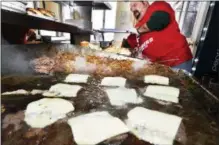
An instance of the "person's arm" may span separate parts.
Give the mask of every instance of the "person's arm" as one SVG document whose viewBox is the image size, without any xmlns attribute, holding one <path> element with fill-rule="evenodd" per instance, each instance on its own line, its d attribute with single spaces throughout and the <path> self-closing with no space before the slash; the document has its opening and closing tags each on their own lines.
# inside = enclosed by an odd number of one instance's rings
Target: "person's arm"
<svg viewBox="0 0 219 145">
<path fill-rule="evenodd" d="M 146 24 L 141 27 L 137 29 L 139 33 L 143 33 L 151 31 L 160 31 L 167 27 L 170 22 L 170 16 L 167 12 L 163 11 L 157 11 L 153 13 L 148 22 L 146 22 Z"/>
</svg>

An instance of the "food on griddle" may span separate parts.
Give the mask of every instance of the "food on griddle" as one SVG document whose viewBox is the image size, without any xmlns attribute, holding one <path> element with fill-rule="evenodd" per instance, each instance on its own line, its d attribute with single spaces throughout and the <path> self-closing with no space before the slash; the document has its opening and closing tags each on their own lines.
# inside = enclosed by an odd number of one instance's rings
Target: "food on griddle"
<svg viewBox="0 0 219 145">
<path fill-rule="evenodd" d="M 102 50 L 102 48 L 97 45 L 91 43 L 87 41 L 81 41 L 80 44 L 80 46 L 87 48 L 89 48 L 93 50 Z"/>
<path fill-rule="evenodd" d="M 144 82 L 146 83 L 153 84 L 168 85 L 169 85 L 169 78 L 167 77 L 156 75 L 148 75 L 144 76 Z"/>
<path fill-rule="evenodd" d="M 82 87 L 78 85 L 74 85 L 64 84 L 58 83 L 60 84 L 56 84 L 52 86 L 51 86 L 48 92 L 43 93 L 43 96 L 48 96 L 48 97 L 54 94 L 55 96 L 53 97 L 76 97 L 78 92 Z"/>
<path fill-rule="evenodd" d="M 36 72 L 49 74 L 48 73 L 56 72 L 75 73 L 80 72 L 97 74 L 105 76 L 106 75 L 116 76 L 123 75 L 127 75 L 134 76 L 135 74 L 139 76 L 142 74 L 150 74 L 157 71 L 158 67 L 158 70 L 164 68 L 162 67 L 159 68 L 159 65 L 153 66 L 155 64 L 149 65 L 149 61 L 142 64 L 142 60 L 120 56 L 119 56 L 115 54 L 106 54 L 102 53 L 90 54 L 85 55 L 74 53 L 59 53 L 53 57 L 43 57 L 36 59 L 33 61 L 34 67 Z M 138 70 L 135 70 L 133 65 L 134 63 L 136 64 L 140 63 L 141 64 L 138 68 Z M 162 72 L 170 71 L 170 69 L 166 68 L 167 69 Z"/>
<path fill-rule="evenodd" d="M 80 46 L 84 47 L 88 47 L 89 46 L 89 42 L 87 41 L 82 41 L 81 43 L 80 41 Z"/>
<path fill-rule="evenodd" d="M 108 88 L 105 90 L 109 98 L 111 105 L 120 106 L 122 106 L 128 103 L 137 104 L 142 103 L 143 99 L 142 101 L 141 98 L 139 98 L 135 90 L 136 89 L 131 89 L 125 88 L 119 87 L 121 88 Z"/>
<path fill-rule="evenodd" d="M 151 85 L 147 86 L 145 93 L 144 91 L 144 96 L 150 97 L 153 98 L 160 100 L 172 102 L 177 103 L 179 102 L 179 98 L 180 90 L 178 88 L 167 86 L 162 86 Z"/>
<path fill-rule="evenodd" d="M 131 55 L 131 52 L 126 48 L 121 48 L 120 52 L 118 53 L 121 54 L 129 56 Z"/>
<path fill-rule="evenodd" d="M 95 55 L 95 56 L 108 59 L 121 60 L 125 60 L 138 61 L 142 61 L 142 60 L 135 58 L 125 56 L 112 53 L 102 52 L 97 52 Z"/>
<path fill-rule="evenodd" d="M 138 74 L 132 73 L 126 76 L 120 72 L 115 72 L 120 75 L 113 74 L 112 76 L 122 76 L 128 80 L 126 86 L 133 88 L 137 88 L 138 93 L 143 94 L 138 90 L 145 86 L 143 76 L 154 74 L 162 76 L 168 76 L 171 80 L 171 85 L 184 89 L 180 94 L 181 100 L 180 104 L 171 103 L 166 106 L 162 101 L 159 105 L 159 100 L 147 98 L 146 96 L 141 104 L 136 104 L 132 103 L 127 105 L 118 107 L 111 104 L 109 97 L 104 89 L 112 88 L 114 87 L 103 87 L 99 85 L 104 77 L 109 77 L 102 72 L 102 75 L 91 75 L 86 85 L 78 92 L 77 97 L 68 99 L 73 101 L 75 109 L 73 113 L 68 113 L 66 118 L 58 121 L 44 128 L 39 133 L 26 125 L 26 122 L 18 131 L 14 131 L 10 128 L 13 124 L 9 124 L 7 128 L 2 129 L 4 134 L 3 137 L 3 144 L 12 145 L 36 144 L 47 145 L 59 144 L 74 145 L 75 144 L 75 136 L 72 132 L 70 126 L 65 121 L 73 117 L 92 112 L 99 111 L 109 111 L 110 115 L 120 118 L 123 122 L 127 117 L 127 113 L 136 106 L 140 106 L 167 113 L 176 114 L 180 116 L 186 116 L 186 119 L 182 123 L 186 128 L 181 126 L 175 137 L 176 144 L 192 144 L 194 138 L 200 138 L 206 135 L 212 137 L 210 141 L 206 140 L 208 145 L 217 140 L 218 131 L 213 128 L 211 134 L 206 134 L 215 122 L 216 121 L 212 120 L 213 123 L 209 123 L 207 118 L 204 113 L 202 114 L 200 109 L 196 106 L 200 105 L 193 100 L 191 94 L 187 88 L 188 84 L 193 86 L 193 84 L 189 84 L 187 79 L 180 75 L 180 78 L 166 67 L 162 67 L 161 65 L 148 65 L 147 68 L 139 69 Z M 139 134 L 135 133 L 136 137 L 131 132 L 123 134 L 110 138 L 108 138 L 100 143 L 102 145 L 107 145 L 111 144 L 118 145 L 143 145 L 150 144 L 147 142 L 153 142 L 155 137 L 156 140 L 161 142 L 165 137 L 162 129 L 167 127 L 170 129 L 164 134 L 169 134 L 175 126 L 173 119 L 166 115 L 168 119 L 162 119 L 161 117 L 157 117 L 159 113 L 155 111 L 155 114 L 145 113 L 145 111 L 135 111 L 133 117 L 129 117 L 133 126 L 129 127 L 132 128 L 136 127 L 137 132 L 144 132 Z M 90 56 L 88 57 L 84 57 L 86 61 L 95 62 L 96 66 L 100 66 L 103 61 L 113 61 L 102 57 L 102 61 L 95 57 Z M 60 60 L 64 62 L 66 58 L 69 63 L 75 59 L 72 55 L 66 55 L 64 59 L 61 58 L 65 56 L 61 56 L 57 61 Z M 149 130 L 154 128 L 147 124 L 149 119 L 149 123 L 154 122 L 158 135 L 153 135 L 157 132 Z M 39 87 L 48 88 L 52 85 L 45 80 L 45 85 Z M 202 124 L 201 129 L 198 127 L 191 128 L 191 126 L 195 126 L 198 121 Z M 126 97 L 125 92 L 113 100 L 118 101 L 122 96 Z M 199 87 L 195 87 L 196 92 L 201 92 Z M 57 81 L 58 74 L 51 79 Z M 145 134 L 146 134 L 142 140 L 141 139 L 141 134 Z M 60 108 L 64 105 L 57 105 L 56 108 Z M 61 75 L 60 83 L 63 81 L 63 76 Z M 143 125 L 137 121 L 142 119 Z M 146 133 L 144 131 L 145 125 L 147 129 Z M 197 140 L 200 145 L 202 140 Z M 171 135 L 170 140 L 175 139 Z M 6 108 L 8 113 L 11 110 Z M 6 107 L 10 106 L 12 104 L 8 104 Z M 149 132 L 151 136 L 148 138 Z M 119 60 L 117 64 L 121 63 Z M 11 82 L 12 86 L 15 84 Z M 102 131 L 101 133 L 97 135 L 102 135 Z M 123 73 L 127 74 L 127 72 L 123 72 Z M 43 85 L 43 82 L 39 83 Z M 143 88 L 142 91 L 146 91 Z M 27 98 L 31 100 L 31 97 Z M 116 126 L 111 127 L 115 128 Z M 194 134 L 194 136 L 190 135 Z"/>
<path fill-rule="evenodd" d="M 177 116 L 164 113 L 147 109 L 142 107 L 136 107 L 128 112 L 127 116 L 128 116 L 126 123 L 132 133 L 140 139 L 148 142 L 152 144 L 160 144 L 173 145 L 174 141 L 182 120 L 183 119 Z"/>
<path fill-rule="evenodd" d="M 131 53 L 128 49 L 124 48 L 116 47 L 117 46 L 112 46 L 107 48 L 103 51 L 107 52 L 121 54 L 129 56 L 131 55 Z"/>
<path fill-rule="evenodd" d="M 106 77 L 102 79 L 101 84 L 103 86 L 115 86 L 124 87 L 126 84 L 126 79 L 122 77 Z"/>
<path fill-rule="evenodd" d="M 65 78 L 64 82 L 71 83 L 87 83 L 89 76 L 90 75 L 80 74 L 70 74 Z"/>
<path fill-rule="evenodd" d="M 42 94 L 46 91 L 44 90 L 42 90 L 34 89 L 29 93 L 32 95 Z"/>
<path fill-rule="evenodd" d="M 25 112 L 25 117 L 24 121 L 30 126 L 33 128 L 43 128 L 56 122 L 57 120 L 65 118 L 67 113 L 74 111 L 74 107 L 72 103 L 66 100 L 58 98 L 44 98 L 37 101 L 32 102 L 28 104 L 26 109 Z M 62 107 L 57 107 L 60 106 Z"/>
<path fill-rule="evenodd" d="M 28 95 L 29 93 L 29 92 L 23 89 L 19 89 L 19 90 L 9 92 L 5 92 L 1 94 L 3 95 Z"/>
<path fill-rule="evenodd" d="M 59 62 L 57 58 L 52 58 L 44 56 L 42 57 L 41 57 L 37 59 L 36 58 L 33 62 L 34 67 L 36 72 L 44 73 L 47 74 L 54 71 L 54 70 L 59 71 L 61 69 L 62 71 L 66 71 L 61 68 L 64 66 L 64 65 Z"/>
<path fill-rule="evenodd" d="M 89 43 L 89 48 L 93 50 L 102 50 L 102 48 L 98 45 L 93 44 Z"/>
<path fill-rule="evenodd" d="M 78 116 L 72 118 L 68 120 L 68 123 L 71 127 L 73 134 L 75 142 L 80 145 L 94 145 L 102 142 L 112 137 L 114 137 L 121 134 L 127 133 L 129 130 L 125 124 L 118 118 L 114 117 L 107 112 L 105 111 L 101 111 L 103 112 L 96 112 Z"/>
</svg>

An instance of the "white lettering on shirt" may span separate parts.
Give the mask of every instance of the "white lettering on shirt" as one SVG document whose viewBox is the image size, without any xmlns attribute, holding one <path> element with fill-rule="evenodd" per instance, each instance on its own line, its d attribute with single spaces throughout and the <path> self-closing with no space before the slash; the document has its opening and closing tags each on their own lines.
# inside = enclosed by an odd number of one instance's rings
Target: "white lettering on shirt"
<svg viewBox="0 0 219 145">
<path fill-rule="evenodd" d="M 143 43 L 139 48 L 139 52 L 140 50 L 142 54 L 143 50 L 147 48 L 149 44 L 153 42 L 153 38 L 151 37 Z"/>
</svg>

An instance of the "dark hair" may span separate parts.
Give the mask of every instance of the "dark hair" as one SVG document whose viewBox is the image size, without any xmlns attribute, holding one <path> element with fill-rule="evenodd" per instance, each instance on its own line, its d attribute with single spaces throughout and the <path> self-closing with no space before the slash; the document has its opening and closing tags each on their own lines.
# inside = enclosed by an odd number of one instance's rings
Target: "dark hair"
<svg viewBox="0 0 219 145">
<path fill-rule="evenodd" d="M 148 2 L 148 1 L 139 1 L 142 2 L 144 4 L 146 3 L 144 2 Z"/>
</svg>

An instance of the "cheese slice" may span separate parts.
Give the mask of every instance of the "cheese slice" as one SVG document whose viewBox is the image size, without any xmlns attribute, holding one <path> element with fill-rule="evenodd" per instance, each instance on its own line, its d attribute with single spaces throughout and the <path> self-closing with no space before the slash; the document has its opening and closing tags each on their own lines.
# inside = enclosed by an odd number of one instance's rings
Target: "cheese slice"
<svg viewBox="0 0 219 145">
<path fill-rule="evenodd" d="M 125 103 L 130 103 L 137 104 L 142 102 L 142 100 L 138 97 L 136 92 L 135 89 L 130 89 L 119 87 L 121 88 L 114 88 L 106 89 L 106 92 L 109 98 L 111 104 L 117 106 L 121 106 L 127 104 Z"/>
<path fill-rule="evenodd" d="M 58 120 L 66 117 L 66 114 L 72 111 L 74 111 L 74 106 L 68 101 L 63 99 L 57 98 L 43 98 L 45 99 L 40 99 L 40 100 L 29 103 L 26 109 L 25 114 L 25 122 L 33 128 L 43 128 L 47 126 L 52 124 Z M 59 107 L 60 106 L 62 107 Z"/>
<path fill-rule="evenodd" d="M 180 117 L 163 113 L 143 108 L 144 107 L 136 107 L 127 113 L 128 118 L 126 122 L 128 126 L 132 133 L 140 139 L 148 142 L 152 144 L 159 144 L 172 145 L 173 143 L 182 119 Z"/>
<path fill-rule="evenodd" d="M 32 95 L 42 94 L 46 91 L 44 90 L 43 90 L 33 89 L 31 92 Z"/>
<path fill-rule="evenodd" d="M 54 96 L 59 97 L 76 97 L 78 92 L 82 87 L 78 85 L 75 85 L 63 84 L 60 83 L 52 86 L 51 86 L 48 92 L 43 93 L 44 96 L 52 97 L 52 96 L 56 97 Z"/>
<path fill-rule="evenodd" d="M 59 97 L 60 93 L 59 92 L 55 92 L 45 91 L 42 95 L 46 97 L 57 97 L 55 96 Z"/>
<path fill-rule="evenodd" d="M 73 134 L 75 142 L 79 145 L 94 145 L 99 143 L 105 140 L 118 135 L 123 134 L 128 132 L 129 130 L 125 124 L 119 119 L 110 115 L 108 112 L 104 111 L 100 112 L 96 112 L 87 114 L 72 118 L 68 120 L 68 123 L 71 127 Z"/>
<path fill-rule="evenodd" d="M 69 82 L 78 83 L 87 83 L 87 81 L 89 77 L 89 75 L 81 74 L 69 74 L 64 81 L 64 82 L 68 82 L 69 84 Z"/>
<path fill-rule="evenodd" d="M 145 94 L 144 92 L 144 96 L 150 97 L 156 99 L 166 101 L 177 103 L 179 102 L 178 96 L 179 98 L 180 91 L 179 89 L 174 87 L 164 86 L 149 85 L 146 89 Z"/>
<path fill-rule="evenodd" d="M 106 77 L 102 79 L 101 85 L 104 86 L 115 86 L 124 87 L 126 83 L 126 79 L 122 77 Z"/>
<path fill-rule="evenodd" d="M 165 85 L 169 85 L 169 78 L 167 77 L 165 77 L 157 75 L 147 75 L 145 76 L 144 77 L 144 81 L 145 83 L 156 84 Z"/>
<path fill-rule="evenodd" d="M 29 92 L 23 89 L 19 89 L 19 90 L 9 92 L 5 92 L 1 94 L 3 95 L 28 95 L 29 93 Z"/>
</svg>

